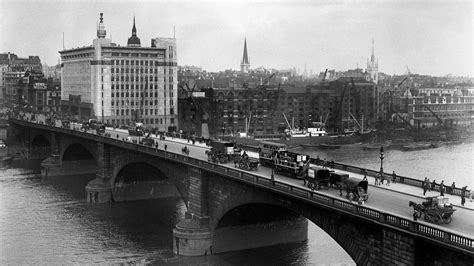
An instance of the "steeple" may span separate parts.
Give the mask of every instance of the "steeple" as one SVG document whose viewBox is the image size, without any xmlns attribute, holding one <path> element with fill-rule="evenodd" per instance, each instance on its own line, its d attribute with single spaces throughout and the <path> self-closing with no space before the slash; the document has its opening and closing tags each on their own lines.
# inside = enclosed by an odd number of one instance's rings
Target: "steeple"
<svg viewBox="0 0 474 266">
<path fill-rule="evenodd" d="M 372 39 L 372 49 L 371 60 L 369 61 L 374 62 L 375 62 L 374 46 L 374 39 Z"/>
<path fill-rule="evenodd" d="M 133 19 L 132 35 L 132 36 L 136 36 L 136 32 L 135 19 L 135 15 Z"/>
<path fill-rule="evenodd" d="M 97 27 L 97 37 L 100 38 L 105 38 L 106 34 L 105 25 L 104 27 L 103 20 L 103 13 L 100 13 L 100 19 L 99 23 Z"/>
<path fill-rule="evenodd" d="M 367 59 L 367 67 L 366 72 L 367 70 L 368 75 L 367 79 L 376 83 L 378 83 L 378 58 L 377 61 L 375 57 L 374 46 L 374 39 L 372 39 L 372 53 L 369 62 L 369 59 Z"/>
<path fill-rule="evenodd" d="M 135 15 L 133 19 L 132 36 L 128 39 L 127 46 L 134 47 L 140 47 L 141 45 L 140 39 L 137 37 L 136 32 L 135 19 Z"/>
<path fill-rule="evenodd" d="M 243 57 L 241 63 L 241 72 L 249 72 L 250 64 L 248 59 L 247 46 L 246 41 L 246 37 L 244 41 L 244 46 Z"/>
</svg>

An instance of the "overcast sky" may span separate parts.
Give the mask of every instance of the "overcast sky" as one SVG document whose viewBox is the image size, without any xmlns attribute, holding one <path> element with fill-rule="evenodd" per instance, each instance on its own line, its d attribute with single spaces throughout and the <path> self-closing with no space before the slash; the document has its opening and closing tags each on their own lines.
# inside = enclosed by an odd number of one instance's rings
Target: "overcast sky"
<svg viewBox="0 0 474 266">
<path fill-rule="evenodd" d="M 372 37 L 375 41 L 375 54 L 379 61 L 379 70 L 388 74 L 405 74 L 408 68 L 415 73 L 437 75 L 453 74 L 473 77 L 473 1 L 434 0 L 410 1 L 405 0 L 391 1 L 339 1 L 335 0 L 319 1 L 177 1 L 22 1 L 0 0 L 0 52 L 12 52 L 21 57 L 38 54 L 44 63 L 51 65 L 57 63 L 63 44 L 62 36 L 64 31 L 66 49 L 91 45 L 96 35 L 96 26 L 100 12 L 104 13 L 104 21 L 108 37 L 112 36 L 112 41 L 120 45 L 126 45 L 127 39 L 131 34 L 133 16 L 136 16 L 137 34 L 143 46 L 150 46 L 150 39 L 157 37 L 172 37 L 175 25 L 178 50 L 178 65 L 198 65 L 209 71 L 240 68 L 244 38 L 246 37 L 251 68 L 264 67 L 281 69 L 295 67 L 303 71 L 306 63 L 308 71 L 319 72 L 326 68 L 344 70 L 358 66 L 364 68 L 371 53 Z"/>
</svg>

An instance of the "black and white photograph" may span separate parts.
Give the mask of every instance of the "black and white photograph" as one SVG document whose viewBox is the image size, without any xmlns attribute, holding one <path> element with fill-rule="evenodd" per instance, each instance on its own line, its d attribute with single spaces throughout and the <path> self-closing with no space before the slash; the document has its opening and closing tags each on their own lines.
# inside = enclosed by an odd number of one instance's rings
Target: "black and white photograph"
<svg viewBox="0 0 474 266">
<path fill-rule="evenodd" d="M 330 266 L 375 265 L 474 265 L 474 1 L 468 0 L 118 0 L 0 0 L 0 265 L 307 265 Z"/>
</svg>

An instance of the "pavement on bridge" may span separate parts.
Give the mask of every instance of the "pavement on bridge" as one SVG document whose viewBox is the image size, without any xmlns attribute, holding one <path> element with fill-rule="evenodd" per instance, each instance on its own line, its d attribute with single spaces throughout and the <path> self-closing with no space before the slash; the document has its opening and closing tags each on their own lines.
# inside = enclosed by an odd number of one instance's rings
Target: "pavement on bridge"
<svg viewBox="0 0 474 266">
<path fill-rule="evenodd" d="M 389 186 L 386 182 L 382 185 L 378 185 L 377 187 L 382 189 L 395 191 L 401 193 L 417 197 L 423 199 L 426 197 L 437 196 L 441 194 L 436 191 L 427 191 L 425 196 L 423 194 L 423 189 L 415 186 L 400 183 L 396 183 L 390 182 Z M 464 206 L 461 206 L 461 197 L 456 195 L 450 195 L 449 193 L 445 193 L 444 196 L 449 198 L 450 203 L 457 207 L 474 210 L 474 200 L 467 198 Z M 189 145 L 193 145 L 190 143 L 188 143 L 186 139 L 166 137 L 166 140 Z M 336 171 L 348 173 L 352 177 L 356 177 L 362 179 L 364 175 L 346 171 L 338 170 Z M 370 186 L 375 186 L 375 178 L 368 176 L 367 179 Z M 258 153 L 249 151 L 246 151 L 250 157 L 258 158 Z M 194 146 L 198 146 L 204 148 L 208 148 L 205 143 L 199 143 L 195 142 Z M 388 177 L 391 178 L 391 176 Z"/>
</svg>

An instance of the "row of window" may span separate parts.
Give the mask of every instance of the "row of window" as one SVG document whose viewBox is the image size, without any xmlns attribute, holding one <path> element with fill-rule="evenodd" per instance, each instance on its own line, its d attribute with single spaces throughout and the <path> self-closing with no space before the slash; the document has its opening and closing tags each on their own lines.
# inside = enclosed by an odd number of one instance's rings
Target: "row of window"
<svg viewBox="0 0 474 266">
<path fill-rule="evenodd" d="M 94 53 L 84 53 L 80 54 L 76 54 L 72 55 L 62 56 L 62 60 L 69 59 L 85 58 L 89 57 L 93 57 Z"/>
<path fill-rule="evenodd" d="M 138 73 L 136 74 L 148 73 L 148 72 L 152 74 L 153 73 L 157 74 L 158 73 L 158 69 L 157 68 L 153 69 L 145 68 L 115 68 L 111 68 L 111 73 L 114 74 L 118 75 L 119 74 Z"/>
<path fill-rule="evenodd" d="M 159 53 L 155 54 L 156 53 L 151 54 L 143 53 L 111 53 L 112 56 L 117 57 L 135 57 L 150 58 L 154 58 L 163 57 L 164 55 L 163 53 Z"/>
<path fill-rule="evenodd" d="M 122 100 L 122 101 L 115 101 L 117 108 L 122 108 L 126 107 L 130 104 L 132 106 L 137 105 L 135 106 L 140 106 L 139 101 L 133 101 L 125 100 L 127 101 Z M 153 105 L 153 101 L 151 99 L 148 103 L 148 99 L 147 101 L 143 101 L 143 105 L 148 105 L 149 102 L 149 105 Z M 169 105 L 172 106 L 174 105 L 174 101 L 173 99 L 169 99 Z M 158 100 L 155 100 L 155 106 L 158 105 Z M 112 109 L 114 105 L 114 101 L 112 101 L 111 103 Z M 166 106 L 166 101 L 164 103 Z M 121 106 L 120 104 L 121 102 Z"/>
<path fill-rule="evenodd" d="M 122 109 L 120 110 L 116 110 L 116 116 L 119 116 L 130 115 L 135 112 L 137 112 L 140 110 L 130 109 Z M 148 115 L 148 113 L 151 115 L 158 115 L 158 109 L 149 109 L 151 110 L 146 109 L 145 110 L 141 110 L 141 115 Z M 174 109 L 170 107 L 170 111 L 169 115 L 174 115 Z M 151 112 L 148 112 L 149 111 Z"/>
<path fill-rule="evenodd" d="M 114 93 L 116 94 L 112 93 L 112 97 L 128 97 L 134 98 L 135 97 L 143 97 L 147 98 L 149 97 L 153 97 L 153 92 L 147 93 L 149 92 L 144 92 L 138 93 L 140 92 L 133 93 L 132 91 L 129 95 L 129 92 L 121 92 L 119 95 L 119 92 Z M 174 95 L 172 91 L 171 91 L 169 96 L 173 98 Z M 158 92 L 154 92 L 154 97 L 158 97 Z"/>
<path fill-rule="evenodd" d="M 136 75 L 128 76 L 118 76 L 112 75 L 111 77 L 111 81 L 118 81 L 127 82 L 129 81 L 133 82 L 133 81 L 137 82 L 142 81 L 140 82 L 148 81 L 152 82 L 153 81 L 158 82 L 158 76 L 141 76 Z M 168 81 L 172 84 L 174 80 L 173 76 L 169 76 L 171 77 L 168 77 Z M 163 82 L 165 82 L 167 81 L 167 77 L 163 77 Z M 102 78 L 102 82 L 103 80 L 103 76 L 101 76 Z"/>
<path fill-rule="evenodd" d="M 158 60 L 153 61 L 145 60 L 112 60 L 113 63 L 115 67 L 122 66 L 153 66 L 158 67 L 161 61 L 156 61 Z"/>
<path fill-rule="evenodd" d="M 132 106 L 139 106 L 140 104 L 140 102 L 138 101 L 130 101 L 130 103 L 127 99 L 126 103 L 127 105 L 130 104 Z M 122 105 L 120 105 L 120 101 L 115 101 L 117 102 L 112 101 L 111 104 L 112 108 L 114 107 L 114 103 L 116 103 L 116 105 L 119 109 L 120 108 L 124 106 L 123 102 L 125 101 L 122 101 Z M 142 102 L 142 105 L 147 106 L 149 102 L 149 105 L 153 105 L 153 100 L 148 101 L 148 100 Z M 158 100 L 154 100 L 154 106 L 158 105 Z M 170 101 L 170 105 L 172 105 L 172 101 Z"/>
<path fill-rule="evenodd" d="M 140 86 L 132 84 L 124 84 L 118 85 L 112 84 L 111 88 L 112 90 L 113 91 L 121 89 L 122 90 L 128 90 L 126 91 L 130 90 L 128 89 L 135 90 L 133 89 L 142 91 L 147 90 L 153 90 L 153 88 L 156 92 L 158 89 L 158 85 L 156 84 L 149 84 L 145 85 L 141 84 Z M 174 88 L 173 84 L 169 84 L 169 92 L 173 94 Z M 164 85 L 163 87 L 163 91 L 165 89 Z"/>
<path fill-rule="evenodd" d="M 438 117 L 461 117 L 468 116 L 468 114 L 464 113 L 457 113 L 455 114 L 437 114 Z M 428 118 L 435 117 L 434 115 L 430 114 L 425 114 L 421 115 L 415 115 L 415 117 L 423 117 Z"/>
<path fill-rule="evenodd" d="M 110 123 L 114 125 L 128 125 L 133 120 L 126 118 L 122 119 L 108 119 L 107 118 L 106 123 Z M 162 125 L 164 121 L 163 118 L 145 118 L 144 117 L 143 122 L 148 125 L 153 124 L 160 124 Z M 174 118 L 170 118 L 170 124 L 174 125 Z"/>
</svg>

